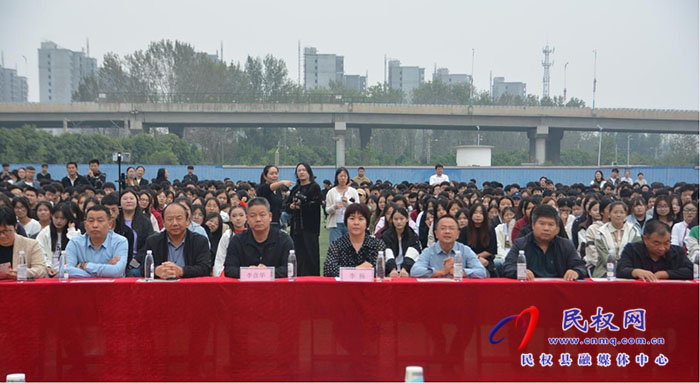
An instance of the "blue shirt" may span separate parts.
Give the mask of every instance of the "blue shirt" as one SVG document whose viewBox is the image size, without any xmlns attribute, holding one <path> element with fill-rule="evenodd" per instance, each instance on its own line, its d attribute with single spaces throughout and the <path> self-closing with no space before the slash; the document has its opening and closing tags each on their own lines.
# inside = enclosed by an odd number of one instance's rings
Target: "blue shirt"
<svg viewBox="0 0 700 383">
<path fill-rule="evenodd" d="M 169 237 L 166 233 L 168 248 L 168 261 L 172 262 L 176 264 L 183 269 L 185 267 L 184 252 L 185 239 L 183 238 L 182 242 L 176 247 L 171 241 Z"/>
<path fill-rule="evenodd" d="M 463 269 L 467 278 L 486 278 L 488 274 L 486 269 L 477 258 L 476 254 L 467 246 L 459 242 L 455 242 L 452 249 L 446 254 L 438 242 L 424 249 L 411 269 L 411 277 L 432 277 L 436 270 L 442 270 L 444 260 L 455 255 L 455 250 L 461 251 L 463 261 Z"/>
<path fill-rule="evenodd" d="M 104 241 L 98 248 L 94 248 L 88 234 L 87 233 L 71 239 L 66 248 L 66 256 L 69 264 L 68 271 L 70 277 L 86 278 L 95 277 L 106 277 L 111 278 L 124 276 L 128 255 L 128 243 L 126 238 L 109 230 L 107 236 Z M 121 257 L 116 264 L 110 266 L 109 261 L 115 256 Z M 84 270 L 77 267 L 78 263 L 88 262 Z M 60 276 L 63 272 L 63 263 L 58 271 Z"/>
</svg>

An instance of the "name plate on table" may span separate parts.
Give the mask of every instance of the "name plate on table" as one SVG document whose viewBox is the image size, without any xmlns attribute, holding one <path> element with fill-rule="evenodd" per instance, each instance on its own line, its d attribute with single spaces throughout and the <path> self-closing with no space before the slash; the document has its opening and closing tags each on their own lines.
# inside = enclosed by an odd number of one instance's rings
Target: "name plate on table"
<svg viewBox="0 0 700 383">
<path fill-rule="evenodd" d="M 374 269 L 358 269 L 351 267 L 341 267 L 339 275 L 340 277 L 340 281 L 349 282 L 374 282 Z"/>
<path fill-rule="evenodd" d="M 275 271 L 274 267 L 267 267 L 263 268 L 253 267 L 240 267 L 240 281 L 273 281 L 274 279 Z"/>
</svg>

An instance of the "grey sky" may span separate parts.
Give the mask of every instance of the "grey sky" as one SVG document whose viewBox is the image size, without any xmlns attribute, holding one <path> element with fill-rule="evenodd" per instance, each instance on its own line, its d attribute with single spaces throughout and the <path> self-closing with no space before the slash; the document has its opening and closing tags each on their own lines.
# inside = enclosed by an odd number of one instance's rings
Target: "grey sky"
<svg viewBox="0 0 700 383">
<path fill-rule="evenodd" d="M 264 1 L 156 1 L 0 0 L 0 44 L 7 68 L 17 65 L 20 75 L 28 75 L 30 101 L 38 101 L 37 50 L 42 40 L 51 40 L 65 48 L 80 50 L 89 36 L 91 54 L 101 64 L 102 55 L 111 51 L 121 56 L 146 47 L 149 42 L 164 39 L 178 39 L 194 45 L 197 50 L 215 53 L 223 40 L 225 61 L 243 61 L 247 55 L 262 56 L 268 53 L 286 60 L 291 79 L 297 80 L 297 41 L 302 40 L 302 46 L 314 46 L 322 53 L 334 53 L 345 56 L 345 71 L 350 74 L 368 74 L 370 85 L 383 81 L 384 54 L 405 64 L 426 67 L 426 80 L 430 79 L 435 65 L 449 68 L 452 73 L 470 73 L 472 47 L 476 53 L 474 79 L 476 88 L 487 89 L 490 71 L 511 81 L 526 81 L 528 93 L 542 95 L 542 49 L 547 42 L 555 47 L 550 94 L 561 95 L 564 85 L 563 64 L 568 61 L 567 96 L 583 98 L 589 106 L 592 98 L 593 48 L 598 50 L 596 107 L 698 109 L 699 58 L 698 0 L 617 0 L 541 1 L 493 0 L 456 1 Z"/>
</svg>

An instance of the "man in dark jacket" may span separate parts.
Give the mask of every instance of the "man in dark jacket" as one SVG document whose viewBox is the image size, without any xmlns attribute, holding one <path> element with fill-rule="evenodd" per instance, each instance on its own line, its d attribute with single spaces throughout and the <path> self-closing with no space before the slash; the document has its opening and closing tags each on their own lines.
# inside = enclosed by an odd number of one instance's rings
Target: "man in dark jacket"
<svg viewBox="0 0 700 383">
<path fill-rule="evenodd" d="M 191 232 L 187 229 L 190 218 L 186 209 L 181 204 L 172 204 L 167 206 L 163 212 L 163 217 L 165 229 L 148 237 L 145 245 L 139 252 L 137 258 L 143 275 L 144 260 L 147 250 L 153 251 L 155 275 L 162 279 L 200 277 L 210 275 L 212 269 L 209 249 L 206 238 Z"/>
<path fill-rule="evenodd" d="M 532 232 L 516 240 L 506 258 L 504 265 L 504 276 L 510 278 L 517 278 L 517 262 L 519 251 L 524 249 L 527 262 L 526 273 L 528 280 L 533 280 L 537 277 L 562 278 L 569 280 L 583 279 L 587 275 L 585 264 L 570 241 L 557 235 L 560 230 L 560 222 L 557 211 L 551 205 L 540 205 L 535 208 L 531 214 Z"/>
<path fill-rule="evenodd" d="M 61 183 L 64 188 L 71 187 L 75 188 L 80 185 L 91 185 L 87 178 L 78 174 L 78 167 L 76 162 L 67 162 L 66 168 L 68 175 L 61 180 Z"/>
<path fill-rule="evenodd" d="M 240 267 L 275 267 L 275 278 L 282 278 L 287 276 L 287 262 L 289 251 L 293 249 L 293 242 L 289 235 L 275 227 L 271 227 L 272 214 L 269 203 L 265 198 L 257 197 L 248 202 L 247 218 L 250 229 L 238 234 L 231 238 L 224 264 L 225 277 L 240 278 Z"/>
<path fill-rule="evenodd" d="M 656 281 L 660 279 L 693 279 L 693 266 L 682 247 L 671 245 L 671 234 L 667 225 L 657 220 L 647 221 L 645 226 L 642 241 L 628 244 L 622 251 L 616 274 L 620 278 L 633 278 L 648 281 Z"/>
</svg>

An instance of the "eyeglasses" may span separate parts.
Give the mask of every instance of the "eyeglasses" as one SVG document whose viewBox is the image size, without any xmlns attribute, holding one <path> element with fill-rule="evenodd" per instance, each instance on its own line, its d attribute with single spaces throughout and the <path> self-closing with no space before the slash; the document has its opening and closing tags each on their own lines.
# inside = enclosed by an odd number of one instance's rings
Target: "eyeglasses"
<svg viewBox="0 0 700 383">
<path fill-rule="evenodd" d="M 696 213 L 697 211 L 697 209 L 683 209 L 683 212 L 686 213 Z"/>
</svg>

